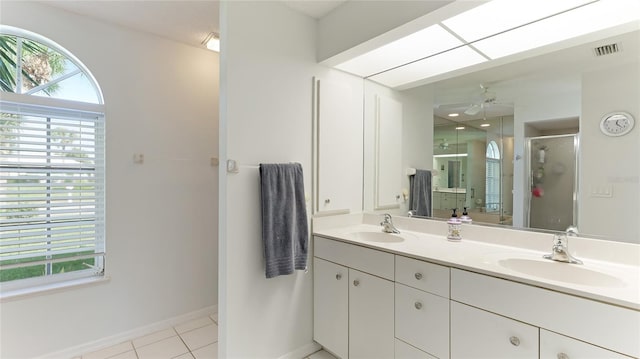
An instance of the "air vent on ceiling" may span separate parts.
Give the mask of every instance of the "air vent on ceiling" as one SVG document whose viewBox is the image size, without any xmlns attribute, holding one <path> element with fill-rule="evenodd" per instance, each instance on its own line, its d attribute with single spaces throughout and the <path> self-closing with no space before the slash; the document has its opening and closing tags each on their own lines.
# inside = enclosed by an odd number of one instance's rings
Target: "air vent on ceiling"
<svg viewBox="0 0 640 359">
<path fill-rule="evenodd" d="M 601 56 L 608 55 L 620 52 L 621 50 L 621 45 L 618 43 L 612 43 L 614 44 L 610 44 L 601 46 L 594 48 L 594 52 L 595 56 Z"/>
</svg>

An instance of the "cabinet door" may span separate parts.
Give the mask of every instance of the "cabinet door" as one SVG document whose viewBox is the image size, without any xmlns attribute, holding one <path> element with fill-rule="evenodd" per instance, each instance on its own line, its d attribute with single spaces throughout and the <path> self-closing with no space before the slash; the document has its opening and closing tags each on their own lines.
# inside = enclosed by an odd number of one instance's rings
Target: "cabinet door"
<svg viewBox="0 0 640 359">
<path fill-rule="evenodd" d="M 540 329 L 540 359 L 600 359 L 604 358 L 611 359 L 626 359 L 631 358 L 581 341 L 580 341 L 555 333 Z"/>
<path fill-rule="evenodd" d="M 449 358 L 449 299 L 438 296 L 396 283 L 395 288 L 395 337 L 423 351 L 440 358 Z"/>
<path fill-rule="evenodd" d="M 348 358 L 348 268 L 314 257 L 314 340 L 331 352 L 344 359 Z"/>
<path fill-rule="evenodd" d="M 349 268 L 349 359 L 370 359 L 377 358 L 386 359 L 394 357 L 394 289 L 393 282 Z"/>
<path fill-rule="evenodd" d="M 451 358 L 478 358 L 497 359 L 502 358 L 506 359 L 529 358 L 534 359 L 538 358 L 538 338 L 539 332 L 538 328 L 533 326 L 452 301 L 451 306 Z"/>
<path fill-rule="evenodd" d="M 350 83 L 327 80 L 316 80 L 316 105 L 317 109 L 314 127 L 314 170 L 315 198 L 314 213 L 323 212 L 347 212 L 362 202 L 361 192 L 363 177 L 362 165 L 363 132 L 362 109 L 360 105 L 360 94 L 356 93 L 354 88 Z"/>
</svg>

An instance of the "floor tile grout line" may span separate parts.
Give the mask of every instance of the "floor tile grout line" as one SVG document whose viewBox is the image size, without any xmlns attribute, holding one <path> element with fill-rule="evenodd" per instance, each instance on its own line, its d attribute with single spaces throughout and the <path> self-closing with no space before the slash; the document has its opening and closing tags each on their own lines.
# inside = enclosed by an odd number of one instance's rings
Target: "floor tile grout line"
<svg viewBox="0 0 640 359">
<path fill-rule="evenodd" d="M 192 351 L 190 347 L 187 344 L 180 334 L 178 334 L 178 337 L 187 349 L 189 354 L 191 354 L 192 357 L 196 357 L 192 354 Z M 183 355 L 187 353 L 184 353 L 180 355 Z"/>
<path fill-rule="evenodd" d="M 158 330 L 152 333 L 126 341 L 115 345 L 118 345 L 126 343 L 130 343 L 132 350 L 128 350 L 122 353 L 115 354 L 103 359 L 109 359 L 122 354 L 132 351 L 134 352 L 135 356 L 139 359 L 138 349 L 140 349 L 157 343 L 164 340 L 177 336 L 183 344 L 184 344 L 188 351 L 184 353 L 179 355 L 179 356 L 189 353 L 194 359 L 195 357 L 192 351 L 182 337 L 182 334 L 186 334 L 193 331 L 206 327 L 213 324 L 206 324 L 206 325 L 191 329 L 180 334 L 176 328 L 179 324 L 173 326 L 171 325 L 164 329 Z M 154 334 L 168 329 L 172 329 L 175 335 L 157 340 L 138 347 L 134 346 L 134 341 Z M 219 326 L 219 323 L 213 317 L 214 313 L 206 316 L 214 325 Z M 209 345 L 212 345 L 218 342 L 217 336 L 214 341 L 200 347 L 193 349 L 198 350 L 203 348 Z M 78 357 L 82 359 L 87 355 L 92 353 L 85 353 Z"/>
</svg>

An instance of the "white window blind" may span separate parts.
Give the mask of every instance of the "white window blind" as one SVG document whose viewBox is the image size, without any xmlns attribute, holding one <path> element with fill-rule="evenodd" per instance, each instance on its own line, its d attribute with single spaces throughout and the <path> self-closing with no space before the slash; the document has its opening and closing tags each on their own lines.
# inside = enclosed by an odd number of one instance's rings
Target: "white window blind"
<svg viewBox="0 0 640 359">
<path fill-rule="evenodd" d="M 0 280 L 3 286 L 26 282 L 31 283 L 56 277 L 64 278 L 102 275 L 104 268 L 105 244 L 105 172 L 104 115 L 100 113 L 31 105 L 0 101 Z"/>
</svg>

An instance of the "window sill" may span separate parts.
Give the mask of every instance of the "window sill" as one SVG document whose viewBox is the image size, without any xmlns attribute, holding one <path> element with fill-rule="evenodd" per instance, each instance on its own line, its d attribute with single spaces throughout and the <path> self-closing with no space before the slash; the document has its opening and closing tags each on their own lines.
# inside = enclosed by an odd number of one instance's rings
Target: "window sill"
<svg viewBox="0 0 640 359">
<path fill-rule="evenodd" d="M 110 277 L 106 276 L 94 276 L 92 277 L 75 279 L 62 282 L 47 284 L 26 288 L 7 291 L 0 291 L 0 303 L 2 303 L 16 300 L 64 291 L 77 288 L 102 284 L 106 284 L 110 281 Z"/>
</svg>

